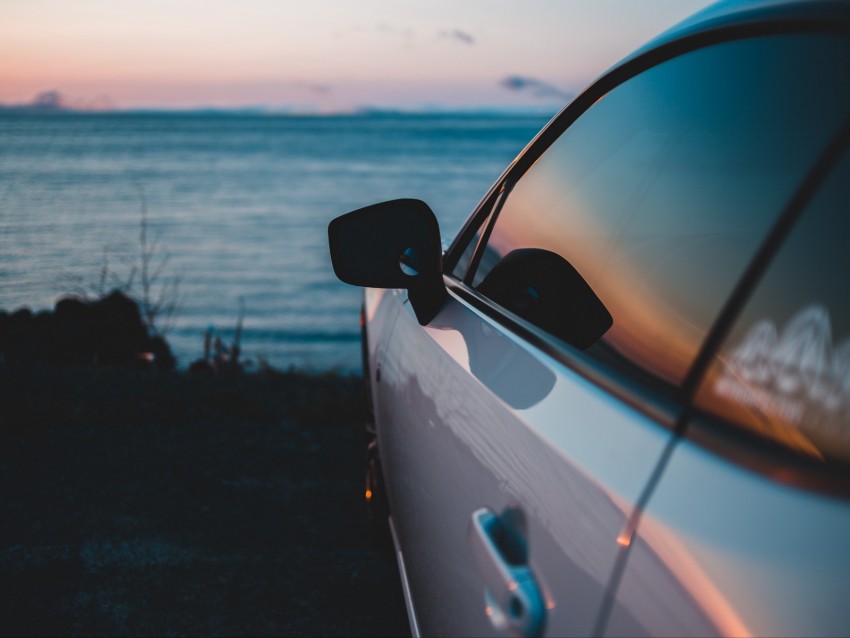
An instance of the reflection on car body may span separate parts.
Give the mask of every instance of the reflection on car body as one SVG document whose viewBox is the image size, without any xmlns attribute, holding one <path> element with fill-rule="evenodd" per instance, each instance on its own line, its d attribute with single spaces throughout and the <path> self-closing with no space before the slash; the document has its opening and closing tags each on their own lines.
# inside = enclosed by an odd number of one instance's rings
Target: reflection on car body
<svg viewBox="0 0 850 638">
<path fill-rule="evenodd" d="M 328 229 L 334 267 L 341 280 L 364 287 L 364 372 L 371 391 L 376 428 L 370 459 L 370 486 L 384 486 L 414 635 L 845 635 L 850 633 L 850 609 L 846 604 L 850 525 L 850 355 L 850 299 L 848 292 L 850 221 L 850 2 L 774 0 L 719 3 L 659 37 L 604 74 L 552 120 L 496 182 L 443 255 L 435 217 L 426 204 L 411 199 L 387 202 L 337 218 Z"/>
</svg>

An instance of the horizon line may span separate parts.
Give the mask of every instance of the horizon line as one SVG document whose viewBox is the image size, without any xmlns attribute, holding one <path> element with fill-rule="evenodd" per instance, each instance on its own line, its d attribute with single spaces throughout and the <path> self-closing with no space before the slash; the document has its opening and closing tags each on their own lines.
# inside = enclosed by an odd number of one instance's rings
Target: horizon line
<svg viewBox="0 0 850 638">
<path fill-rule="evenodd" d="M 356 106 L 346 109 L 326 110 L 315 107 L 250 105 L 242 106 L 196 106 L 182 107 L 172 106 L 150 107 L 119 107 L 104 109 L 90 109 L 65 106 L 22 104 L 8 104 L 0 103 L 0 114 L 25 115 L 186 115 L 234 115 L 318 117 L 386 115 L 481 115 L 552 116 L 563 108 L 565 104 L 553 105 L 542 104 L 538 105 L 477 105 L 473 106 L 429 105 L 388 107 L 380 106 Z"/>
</svg>

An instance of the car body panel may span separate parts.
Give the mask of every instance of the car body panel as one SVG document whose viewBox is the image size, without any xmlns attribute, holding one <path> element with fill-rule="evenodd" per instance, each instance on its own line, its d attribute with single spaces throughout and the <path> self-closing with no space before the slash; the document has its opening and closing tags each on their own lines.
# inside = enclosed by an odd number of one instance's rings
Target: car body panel
<svg viewBox="0 0 850 638">
<path fill-rule="evenodd" d="M 850 525 L 846 499 L 804 489 L 752 472 L 689 441 L 679 441 L 641 517 L 606 632 L 608 636 L 650 635 L 657 636 L 845 636 L 850 625 L 850 609 L 847 605 Z"/>
<path fill-rule="evenodd" d="M 373 392 L 376 380 L 375 375 L 380 373 L 381 361 L 381 356 L 392 332 L 400 307 L 400 303 L 387 303 L 387 300 L 401 295 L 403 291 L 368 288 L 364 290 L 362 335 L 364 342 L 365 349 L 364 364 L 364 374 L 373 378 L 367 378 L 367 387 Z M 378 397 L 373 394 L 371 395 L 373 409 L 380 405 Z M 374 337 L 369 338 L 370 332 Z"/>
<path fill-rule="evenodd" d="M 536 351 L 454 295 L 428 327 L 419 326 L 407 303 L 399 315 L 381 365 L 378 433 L 394 522 L 402 540 L 408 581 L 423 634 L 499 635 L 486 616 L 483 580 L 466 540 L 472 512 L 485 506 L 497 514 L 510 504 L 518 504 L 527 518 L 531 568 L 545 593 L 547 609 L 547 635 L 586 635 L 593 630 L 620 547 L 618 541 L 672 434 L 626 405 L 612 401 L 593 384 Z M 403 296 L 385 297 L 384 303 L 398 304 Z"/>
</svg>

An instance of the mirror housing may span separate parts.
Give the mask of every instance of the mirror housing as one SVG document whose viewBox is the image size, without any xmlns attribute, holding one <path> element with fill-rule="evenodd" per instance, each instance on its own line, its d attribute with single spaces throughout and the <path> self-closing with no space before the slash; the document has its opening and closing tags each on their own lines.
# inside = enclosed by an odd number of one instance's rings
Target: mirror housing
<svg viewBox="0 0 850 638">
<path fill-rule="evenodd" d="M 409 299 L 420 324 L 425 325 L 433 319 L 448 297 L 442 278 L 442 255 L 439 228 L 435 215 L 424 202 L 414 199 L 398 199 L 365 207 L 346 214 L 331 221 L 328 228 L 330 253 L 334 272 L 341 281 L 358 286 L 380 288 L 403 288 L 409 290 Z"/>
</svg>

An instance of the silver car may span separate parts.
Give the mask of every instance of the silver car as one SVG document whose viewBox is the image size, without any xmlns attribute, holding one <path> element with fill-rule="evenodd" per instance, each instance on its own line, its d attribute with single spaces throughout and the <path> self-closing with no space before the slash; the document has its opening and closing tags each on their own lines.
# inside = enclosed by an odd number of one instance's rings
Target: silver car
<svg viewBox="0 0 850 638">
<path fill-rule="evenodd" d="M 495 182 L 444 255 L 435 215 L 417 199 L 386 202 L 339 217 L 328 228 L 334 269 L 342 281 L 366 287 L 363 311 L 365 372 L 373 400 L 376 439 L 370 447 L 367 498 L 386 501 L 413 635 L 559 635 L 840 636 L 850 634 L 850 216 L 850 5 L 846 2 L 751 2 L 717 4 L 649 43 L 600 77 L 549 123 Z"/>
</svg>

